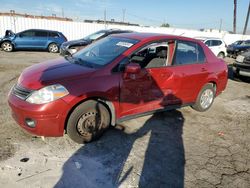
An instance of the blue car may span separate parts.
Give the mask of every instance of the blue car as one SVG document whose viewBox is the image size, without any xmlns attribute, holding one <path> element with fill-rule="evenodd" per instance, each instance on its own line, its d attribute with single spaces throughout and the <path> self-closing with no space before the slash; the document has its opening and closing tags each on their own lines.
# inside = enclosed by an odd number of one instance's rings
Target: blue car
<svg viewBox="0 0 250 188">
<path fill-rule="evenodd" d="M 30 29 L 18 33 L 16 34 L 9 30 L 6 31 L 5 36 L 1 39 L 0 40 L 0 45 L 3 51 L 10 52 L 14 50 L 24 49 L 29 50 L 47 50 L 50 52 L 54 53 L 59 52 L 59 49 L 62 43 L 67 41 L 67 39 L 61 32 L 55 31 L 36 29 Z"/>
<path fill-rule="evenodd" d="M 237 41 L 227 47 L 227 52 L 229 57 L 233 57 L 236 58 L 239 54 L 244 52 L 250 50 L 250 40 L 245 40 L 247 41 Z"/>
</svg>

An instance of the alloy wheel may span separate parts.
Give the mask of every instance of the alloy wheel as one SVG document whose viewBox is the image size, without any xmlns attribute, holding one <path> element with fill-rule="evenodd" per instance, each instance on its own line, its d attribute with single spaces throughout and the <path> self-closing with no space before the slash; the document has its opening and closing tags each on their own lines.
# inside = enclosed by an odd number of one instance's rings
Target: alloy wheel
<svg viewBox="0 0 250 188">
<path fill-rule="evenodd" d="M 2 44 L 2 47 L 4 51 L 11 52 L 13 48 L 11 44 L 8 42 L 6 42 Z"/>
<path fill-rule="evenodd" d="M 206 89 L 202 94 L 200 100 L 200 104 L 203 109 L 206 109 L 207 108 L 212 104 L 214 96 L 214 92 L 210 89 Z"/>
</svg>

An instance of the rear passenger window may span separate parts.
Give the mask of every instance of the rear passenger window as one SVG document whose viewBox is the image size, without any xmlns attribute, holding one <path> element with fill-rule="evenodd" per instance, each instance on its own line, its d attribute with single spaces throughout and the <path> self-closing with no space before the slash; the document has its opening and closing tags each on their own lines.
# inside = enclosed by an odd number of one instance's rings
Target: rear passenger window
<svg viewBox="0 0 250 188">
<path fill-rule="evenodd" d="M 223 43 L 219 40 L 212 40 L 211 43 L 212 41 L 212 45 L 210 46 L 219 46 Z"/>
<path fill-rule="evenodd" d="M 51 37 L 59 37 L 58 33 L 52 32 L 50 32 L 49 35 Z"/>
<path fill-rule="evenodd" d="M 211 41 L 209 40 L 204 43 L 208 46 L 211 46 Z"/>
<path fill-rule="evenodd" d="M 35 36 L 40 37 L 47 37 L 47 32 L 43 31 L 36 31 L 35 34 Z"/>
<path fill-rule="evenodd" d="M 181 65 L 190 64 L 201 63 L 205 62 L 205 57 L 204 52 L 202 48 L 199 44 L 192 42 L 182 41 L 178 41 L 175 54 L 172 65 Z"/>
</svg>

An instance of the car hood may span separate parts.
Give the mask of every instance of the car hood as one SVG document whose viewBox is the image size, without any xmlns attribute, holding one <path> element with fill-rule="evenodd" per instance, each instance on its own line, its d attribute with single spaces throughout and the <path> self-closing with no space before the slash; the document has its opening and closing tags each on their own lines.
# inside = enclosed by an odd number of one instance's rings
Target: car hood
<svg viewBox="0 0 250 188">
<path fill-rule="evenodd" d="M 63 43 L 63 46 L 67 46 L 65 47 L 69 46 L 78 45 L 82 46 L 87 45 L 91 43 L 91 41 L 82 39 L 78 39 L 80 40 L 76 40 L 68 41 Z"/>
<path fill-rule="evenodd" d="M 245 52 L 244 52 L 239 55 L 241 55 L 245 57 L 250 57 L 250 50 Z"/>
<path fill-rule="evenodd" d="M 228 45 L 228 48 L 233 48 L 237 47 L 237 45 Z"/>
<path fill-rule="evenodd" d="M 63 58 L 59 58 L 57 59 L 48 61 L 31 66 L 25 69 L 21 75 L 18 80 L 18 84 L 28 89 L 35 90 L 39 89 L 47 85 L 59 83 L 67 81 L 81 78 L 90 76 L 90 74 L 94 72 L 96 69 L 91 68 L 87 67 L 77 64 L 71 63 L 65 59 Z"/>
<path fill-rule="evenodd" d="M 11 39 L 12 39 L 17 35 L 15 33 L 10 30 L 6 30 L 5 35 L 2 37 L 0 37 L 0 40 Z"/>
</svg>

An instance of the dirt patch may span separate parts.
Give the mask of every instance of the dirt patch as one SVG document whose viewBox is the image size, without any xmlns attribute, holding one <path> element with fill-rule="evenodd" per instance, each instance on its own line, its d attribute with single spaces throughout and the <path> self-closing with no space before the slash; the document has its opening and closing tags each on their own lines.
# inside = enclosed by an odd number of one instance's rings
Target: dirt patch
<svg viewBox="0 0 250 188">
<path fill-rule="evenodd" d="M 7 159 L 12 157 L 12 155 L 13 157 L 16 151 L 15 147 L 9 142 L 11 141 L 5 140 L 7 141 L 3 140 L 0 140 L 0 161 L 8 160 Z"/>
</svg>

